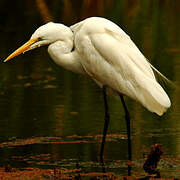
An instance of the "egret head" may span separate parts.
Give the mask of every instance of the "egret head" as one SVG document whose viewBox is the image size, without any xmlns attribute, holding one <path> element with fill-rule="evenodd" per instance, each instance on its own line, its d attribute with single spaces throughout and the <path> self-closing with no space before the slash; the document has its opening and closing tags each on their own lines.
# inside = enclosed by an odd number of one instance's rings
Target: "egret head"
<svg viewBox="0 0 180 180">
<path fill-rule="evenodd" d="M 38 28 L 32 35 L 29 41 L 28 41 L 23 45 L 6 58 L 7 59 L 3 62 L 6 62 L 11 59 L 27 51 L 40 47 L 44 45 L 48 45 L 53 43 L 57 41 L 64 41 L 73 40 L 73 34 L 69 27 L 66 26 L 62 24 L 50 22 Z"/>
</svg>

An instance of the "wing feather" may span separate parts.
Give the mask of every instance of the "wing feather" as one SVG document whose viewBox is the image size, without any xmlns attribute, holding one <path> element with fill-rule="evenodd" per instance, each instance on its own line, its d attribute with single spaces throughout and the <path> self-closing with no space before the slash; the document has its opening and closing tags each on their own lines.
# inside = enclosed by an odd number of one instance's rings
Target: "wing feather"
<svg viewBox="0 0 180 180">
<path fill-rule="evenodd" d="M 132 41 L 129 36 L 116 25 L 109 21 L 95 18 L 85 21 L 81 24 L 78 24 L 72 27 L 76 35 L 75 39 L 75 43 L 77 50 L 81 57 L 81 63 L 85 70 L 97 83 L 102 85 L 106 85 L 111 88 L 115 91 L 121 93 L 130 97 L 138 101 L 149 110 L 158 114 L 162 115 L 171 104 L 169 98 L 163 89 L 156 80 L 152 69 L 150 64 Z"/>
</svg>

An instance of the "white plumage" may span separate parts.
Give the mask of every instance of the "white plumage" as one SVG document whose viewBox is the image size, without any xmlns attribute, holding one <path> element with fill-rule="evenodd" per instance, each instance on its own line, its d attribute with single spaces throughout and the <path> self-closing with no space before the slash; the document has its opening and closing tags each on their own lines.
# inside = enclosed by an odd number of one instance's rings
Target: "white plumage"
<svg viewBox="0 0 180 180">
<path fill-rule="evenodd" d="M 70 28 L 58 23 L 49 23 L 44 25 L 37 29 L 28 42 L 34 42 L 29 44 L 27 43 L 12 54 L 5 60 L 7 61 L 22 52 L 36 48 L 43 45 L 49 45 L 48 51 L 53 60 L 59 65 L 71 71 L 83 74 L 88 74 L 100 86 L 106 86 L 115 92 L 125 95 L 139 102 L 150 111 L 162 115 L 171 105 L 169 98 L 164 90 L 156 80 L 150 64 L 136 46 L 127 34 L 118 26 L 112 22 L 106 19 L 98 17 L 92 17 L 78 23 L 70 27 Z"/>
</svg>

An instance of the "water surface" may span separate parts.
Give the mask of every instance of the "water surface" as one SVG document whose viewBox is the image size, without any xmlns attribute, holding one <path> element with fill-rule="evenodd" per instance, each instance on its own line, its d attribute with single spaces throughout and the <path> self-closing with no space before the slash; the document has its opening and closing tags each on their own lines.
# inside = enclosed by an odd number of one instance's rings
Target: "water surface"
<svg viewBox="0 0 180 180">
<path fill-rule="evenodd" d="M 29 167 L 52 168 L 55 166 L 62 168 L 72 169 L 77 167 L 77 164 L 82 167 L 84 172 L 88 172 L 101 171 L 101 167 L 98 162 L 98 157 L 104 120 L 104 113 L 103 98 L 101 90 L 91 79 L 73 73 L 56 66 L 47 53 L 46 46 L 31 52 L 28 52 L 5 64 L 0 63 L 0 75 L 1 79 L 0 86 L 0 166 L 2 167 L 8 164 L 13 167 Z M 36 28 L 49 21 L 59 22 L 70 25 L 90 16 L 100 16 L 105 17 L 115 22 L 125 31 L 130 35 L 132 39 L 153 65 L 171 80 L 178 86 L 180 82 L 180 40 L 179 33 L 180 25 L 179 21 L 180 1 L 158 1 L 138 0 L 134 1 L 100 0 L 96 2 L 92 1 L 57 1 L 38 1 L 18 1 L 12 1 L 10 7 L 8 2 L 0 1 L 0 32 L 1 40 L 0 55 L 2 60 L 14 50 L 28 40 Z M 144 173 L 142 167 L 145 160 L 143 155 L 148 153 L 152 145 L 157 143 L 162 144 L 164 154 L 160 164 L 160 168 L 164 177 L 179 176 L 180 165 L 178 160 L 180 157 L 180 92 L 178 88 L 172 88 L 164 83 L 162 83 L 172 102 L 172 106 L 164 115 L 160 117 L 148 111 L 139 104 L 126 97 L 126 102 L 131 115 L 132 139 L 132 148 L 134 166 L 132 170 L 134 176 Z M 108 132 L 108 137 L 104 154 L 106 166 L 106 170 L 114 173 L 117 175 L 127 175 L 127 143 L 125 122 L 121 102 L 109 96 L 108 100 L 110 108 L 111 120 Z M 7 142 L 13 142 L 14 144 L 9 144 L 3 145 Z M 20 140 L 21 144 L 16 144 Z"/>
</svg>

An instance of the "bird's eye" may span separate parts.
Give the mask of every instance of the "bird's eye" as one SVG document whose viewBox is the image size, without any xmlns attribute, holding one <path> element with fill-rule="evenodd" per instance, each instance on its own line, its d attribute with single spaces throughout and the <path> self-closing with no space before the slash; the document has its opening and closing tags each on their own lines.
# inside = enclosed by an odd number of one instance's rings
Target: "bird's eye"
<svg viewBox="0 0 180 180">
<path fill-rule="evenodd" d="M 42 37 L 38 37 L 38 41 L 40 41 L 44 39 Z"/>
</svg>

